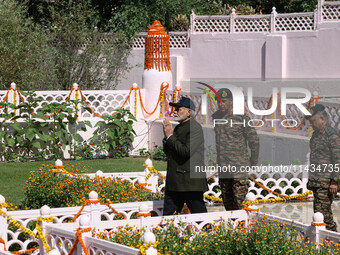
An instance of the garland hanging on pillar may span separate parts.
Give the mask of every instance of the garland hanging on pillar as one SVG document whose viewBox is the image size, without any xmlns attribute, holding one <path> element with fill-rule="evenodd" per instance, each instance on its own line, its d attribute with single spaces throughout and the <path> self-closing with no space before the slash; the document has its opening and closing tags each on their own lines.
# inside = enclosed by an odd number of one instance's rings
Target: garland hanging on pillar
<svg viewBox="0 0 340 255">
<path fill-rule="evenodd" d="M 170 54 L 169 35 L 167 35 L 163 26 L 159 21 L 155 21 L 149 28 L 150 29 L 148 33 L 145 37 L 145 64 L 144 69 L 155 69 L 159 71 L 171 71 L 170 64 Z"/>
</svg>

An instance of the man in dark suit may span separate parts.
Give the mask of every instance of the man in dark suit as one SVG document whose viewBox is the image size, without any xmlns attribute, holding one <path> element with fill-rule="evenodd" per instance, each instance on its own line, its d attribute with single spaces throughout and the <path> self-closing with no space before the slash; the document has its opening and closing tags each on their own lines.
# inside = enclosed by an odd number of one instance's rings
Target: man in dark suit
<svg viewBox="0 0 340 255">
<path fill-rule="evenodd" d="M 205 177 L 205 173 L 195 173 L 195 166 L 204 166 L 204 140 L 203 131 L 201 125 L 193 118 L 195 109 L 194 103 L 188 98 L 182 97 L 178 103 L 169 103 L 174 107 L 174 120 L 180 123 L 173 129 L 168 119 L 163 120 L 163 126 L 164 136 L 163 143 L 164 151 L 168 158 L 167 165 L 167 172 L 165 192 L 163 215 L 171 215 L 182 212 L 181 211 L 185 202 L 192 213 L 202 213 L 207 212 L 203 199 L 203 193 L 208 190 L 207 182 Z"/>
</svg>

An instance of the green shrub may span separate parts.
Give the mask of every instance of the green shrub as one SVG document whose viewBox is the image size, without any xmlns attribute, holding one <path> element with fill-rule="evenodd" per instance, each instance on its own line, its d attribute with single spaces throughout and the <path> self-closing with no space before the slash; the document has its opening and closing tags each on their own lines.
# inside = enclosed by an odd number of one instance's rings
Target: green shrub
<svg viewBox="0 0 340 255">
<path fill-rule="evenodd" d="M 326 241 L 322 243 L 320 251 L 307 240 L 303 240 L 303 238 L 298 232 L 293 229 L 289 230 L 284 223 L 267 221 L 266 216 L 257 218 L 249 227 L 243 227 L 243 224 L 239 224 L 235 229 L 231 224 L 224 221 L 223 220 L 217 223 L 207 224 L 203 229 L 198 230 L 193 226 L 188 223 L 180 223 L 180 226 L 174 225 L 172 221 L 164 222 L 156 227 L 152 230 L 155 235 L 158 242 L 157 249 L 160 254 L 221 254 L 225 255 L 232 254 L 252 255 L 255 254 L 259 255 L 286 254 L 338 254 L 338 247 Z M 93 232 L 93 236 L 107 240 L 136 248 L 140 248 L 142 242 L 141 238 L 146 230 L 144 229 L 136 229 L 131 226 L 126 226 L 116 231 L 100 233 Z"/>
<path fill-rule="evenodd" d="M 65 165 L 64 170 L 67 172 L 61 173 L 53 169 L 54 166 L 50 164 L 45 166 L 44 164 L 38 169 L 30 172 L 30 176 L 26 183 L 25 192 L 24 207 L 28 207 L 30 209 L 36 209 L 46 205 L 50 206 L 51 208 L 60 207 L 78 206 L 83 205 L 88 196 L 91 191 L 95 191 L 99 194 L 99 198 L 106 202 L 107 200 L 113 203 L 120 203 L 158 200 L 162 198 L 162 194 L 155 194 L 148 191 L 141 186 L 135 186 L 127 180 L 122 180 L 118 178 L 107 178 L 103 179 L 99 178 L 92 180 L 87 177 L 78 178 L 78 175 L 88 172 L 87 168 L 79 164 Z"/>
</svg>

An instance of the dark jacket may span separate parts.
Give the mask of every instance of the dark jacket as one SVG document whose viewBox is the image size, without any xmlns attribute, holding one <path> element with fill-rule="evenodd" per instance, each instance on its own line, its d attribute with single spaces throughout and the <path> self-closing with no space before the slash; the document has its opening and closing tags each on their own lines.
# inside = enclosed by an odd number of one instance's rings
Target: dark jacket
<svg viewBox="0 0 340 255">
<path fill-rule="evenodd" d="M 167 141 L 163 140 L 164 146 L 164 151 L 168 158 L 167 165 L 166 190 L 182 192 L 187 191 L 208 191 L 206 176 L 203 172 L 199 173 L 197 170 L 197 165 L 200 169 L 204 168 L 204 139 L 202 127 L 195 119 L 191 118 L 189 120 L 176 126 L 173 134 Z"/>
<path fill-rule="evenodd" d="M 314 131 L 312 136 L 310 140 L 310 155 L 309 176 L 309 180 L 307 188 L 310 189 L 314 187 L 322 187 L 328 189 L 331 184 L 337 184 L 340 189 L 340 179 L 339 175 L 340 161 L 340 136 L 338 132 L 334 129 L 328 125 L 327 125 L 319 131 Z"/>
</svg>

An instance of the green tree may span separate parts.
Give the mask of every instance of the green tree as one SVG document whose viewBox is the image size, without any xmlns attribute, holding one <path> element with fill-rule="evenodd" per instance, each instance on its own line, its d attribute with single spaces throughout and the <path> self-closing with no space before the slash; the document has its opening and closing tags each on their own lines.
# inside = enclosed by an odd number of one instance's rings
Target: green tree
<svg viewBox="0 0 340 255">
<path fill-rule="evenodd" d="M 53 85 L 48 82 L 53 75 L 46 75 L 52 68 L 52 60 L 53 50 L 48 45 L 49 35 L 33 22 L 31 18 L 27 18 L 27 7 L 23 4 L 18 4 L 13 0 L 0 0 L 0 18 L 1 22 L 0 29 L 0 89 L 5 90 L 9 88 L 11 82 L 15 82 L 19 87 L 24 86 L 27 90 L 40 88 L 47 89 L 51 89 Z"/>
<path fill-rule="evenodd" d="M 192 10 L 198 15 L 229 15 L 233 7 L 238 14 L 268 14 L 272 12 L 272 7 L 276 7 L 277 12 L 281 13 L 298 12 L 314 11 L 318 0 L 274 0 L 189 0 L 185 1 L 177 0 L 126 0 L 120 5 L 115 7 L 112 11 L 111 18 L 108 23 L 108 27 L 114 31 L 124 31 L 127 35 L 132 35 L 138 32 L 146 32 L 154 20 L 159 20 L 164 26 L 165 22 L 165 16 L 166 10 L 169 10 L 171 17 L 171 31 L 187 30 L 189 18 Z"/>
<path fill-rule="evenodd" d="M 126 59 L 130 51 L 129 42 L 127 38 L 118 34 L 105 34 L 97 32 L 98 12 L 92 6 L 89 0 L 57 1 L 48 7 L 48 19 L 46 23 L 50 24 L 49 29 L 54 39 L 52 45 L 55 49 L 54 61 L 55 65 L 54 67 L 56 79 L 55 82 L 60 89 L 70 89 L 74 82 L 78 83 L 83 89 L 114 89 L 119 79 L 123 72 L 129 69 Z"/>
</svg>

